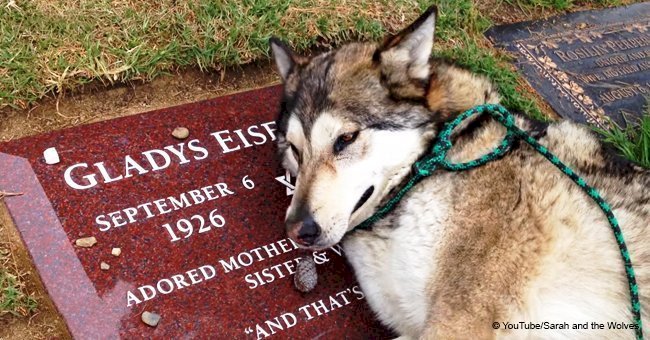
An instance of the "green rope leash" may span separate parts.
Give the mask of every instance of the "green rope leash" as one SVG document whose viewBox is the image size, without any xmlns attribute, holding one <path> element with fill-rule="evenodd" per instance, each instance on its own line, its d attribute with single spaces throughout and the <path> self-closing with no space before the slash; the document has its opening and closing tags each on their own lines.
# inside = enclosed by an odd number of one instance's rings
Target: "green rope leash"
<svg viewBox="0 0 650 340">
<path fill-rule="evenodd" d="M 399 202 L 414 185 L 424 178 L 430 175 L 439 167 L 451 171 L 459 171 L 472 169 L 502 157 L 510 148 L 516 137 L 522 139 L 530 145 L 570 178 L 590 197 L 596 202 L 607 218 L 616 239 L 624 264 L 629 287 L 633 319 L 636 326 L 636 339 L 643 339 L 643 334 L 640 308 L 639 291 L 631 259 L 620 226 L 609 205 L 602 197 L 597 190 L 590 186 L 570 168 L 563 163 L 545 147 L 539 143 L 532 137 L 515 125 L 514 118 L 505 108 L 499 105 L 488 104 L 475 107 L 466 111 L 455 119 L 445 125 L 430 153 L 414 164 L 414 174 L 405 185 L 389 201 L 370 217 L 353 229 L 368 229 L 376 222 L 392 211 Z M 466 119 L 476 114 L 480 114 L 488 113 L 496 120 L 507 128 L 506 136 L 493 151 L 477 159 L 464 163 L 450 163 L 445 158 L 452 145 L 450 137 L 454 128 Z"/>
</svg>

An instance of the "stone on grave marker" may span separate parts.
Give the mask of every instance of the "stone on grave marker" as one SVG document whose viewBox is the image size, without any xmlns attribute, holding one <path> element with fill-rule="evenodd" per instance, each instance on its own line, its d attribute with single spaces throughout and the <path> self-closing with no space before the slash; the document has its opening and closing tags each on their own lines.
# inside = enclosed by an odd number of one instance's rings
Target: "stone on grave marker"
<svg viewBox="0 0 650 340">
<path fill-rule="evenodd" d="M 176 127 L 172 132 L 172 136 L 173 136 L 178 139 L 183 140 L 181 139 L 186 139 L 189 135 L 189 131 L 187 128 L 183 127 Z"/>
<path fill-rule="evenodd" d="M 95 237 L 83 237 L 85 238 L 80 238 L 75 241 L 75 243 L 78 247 L 82 247 L 87 248 L 94 246 L 97 242 L 97 241 Z"/>
<path fill-rule="evenodd" d="M 0 191 L 20 192 L 24 195 L 4 199 L 49 294 L 74 338 L 210 337 L 227 338 L 313 338 L 325 333 L 327 338 L 389 338 L 394 336 L 378 323 L 369 309 L 340 248 L 323 250 L 318 254 L 319 285 L 306 295 L 293 288 L 293 277 L 300 255 L 295 244 L 285 237 L 283 222 L 284 214 L 289 203 L 293 180 L 278 164 L 275 148 L 275 124 L 281 92 L 280 87 L 272 87 L 35 136 L 0 144 Z M 67 156 L 58 164 L 46 165 L 41 152 L 52 145 Z M 153 331 L 140 320 L 143 307 L 164 316 Z M 121 258 L 113 260 L 107 272 L 99 267 L 116 245 L 122 246 Z M 93 235 L 97 243 L 88 249 L 75 246 L 74 240 L 85 235 Z M 180 141 L 169 133 L 177 126 L 186 126 L 193 136 Z"/>
<path fill-rule="evenodd" d="M 141 316 L 141 320 L 146 324 L 152 327 L 156 327 L 160 321 L 161 317 L 161 316 L 155 313 L 144 311 Z"/>
<path fill-rule="evenodd" d="M 52 165 L 56 164 L 60 162 L 60 158 L 57 151 L 55 147 L 50 147 L 45 150 L 43 154 L 45 162 L 48 164 Z"/>
<path fill-rule="evenodd" d="M 539 92 L 560 116 L 602 127 L 608 126 L 609 118 L 620 125 L 626 125 L 626 118 L 633 121 L 645 112 L 646 99 L 650 94 L 650 3 L 646 2 L 623 7 L 579 12 L 538 21 L 493 27 L 486 33 L 490 40 L 511 52 L 517 57 L 517 65 L 533 88 Z"/>
</svg>

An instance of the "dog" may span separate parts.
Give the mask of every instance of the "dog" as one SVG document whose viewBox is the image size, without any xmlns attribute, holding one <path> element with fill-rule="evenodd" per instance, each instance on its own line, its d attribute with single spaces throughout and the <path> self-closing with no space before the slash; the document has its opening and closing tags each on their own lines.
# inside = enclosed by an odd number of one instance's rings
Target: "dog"
<svg viewBox="0 0 650 340">
<path fill-rule="evenodd" d="M 278 149 L 284 167 L 297 177 L 294 194 L 286 215 L 286 233 L 304 249 L 323 250 L 340 242 L 373 311 L 381 322 L 404 338 L 440 339 L 545 338 L 616 338 L 634 336 L 629 290 L 620 250 L 606 218 L 597 205 L 571 180 L 525 142 L 516 143 L 503 158 L 470 170 L 456 172 L 439 169 L 413 187 L 391 213 L 367 230 L 354 229 L 393 196 L 412 174 L 412 164 L 428 152 L 443 124 L 476 105 L 500 103 L 498 88 L 488 78 L 432 57 L 437 9 L 433 6 L 407 28 L 380 43 L 356 42 L 310 57 L 299 56 L 277 38 L 270 39 L 271 50 L 284 87 L 278 120 Z M 516 125 L 529 133 L 601 193 L 618 218 L 636 271 L 644 325 L 649 325 L 650 294 L 650 172 L 621 159 L 608 150 L 589 129 L 571 122 L 539 123 L 516 114 Z M 454 145 L 446 157 L 454 163 L 476 159 L 494 149 L 504 137 L 506 128 L 486 116 L 458 126 L 452 135 Z"/>
</svg>

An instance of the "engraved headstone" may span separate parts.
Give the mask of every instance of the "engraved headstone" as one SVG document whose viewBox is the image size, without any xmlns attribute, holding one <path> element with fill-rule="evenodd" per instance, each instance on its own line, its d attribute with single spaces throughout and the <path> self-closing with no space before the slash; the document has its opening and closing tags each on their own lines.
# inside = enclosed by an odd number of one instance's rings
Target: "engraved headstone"
<svg viewBox="0 0 650 340">
<path fill-rule="evenodd" d="M 292 275 L 300 258 L 305 255 L 284 235 L 283 220 L 293 189 L 292 178 L 279 167 L 274 146 L 276 113 L 279 107 L 280 87 L 273 87 L 21 139 L 0 145 L 0 191 L 21 193 L 4 200 L 50 296 L 74 337 L 80 339 L 131 338 L 208 338 L 231 339 L 294 338 L 389 338 L 392 334 L 380 326 L 368 308 L 340 247 L 310 253 L 319 270 L 319 282 L 314 290 L 306 294 L 295 290 Z M 56 147 L 60 162 L 48 162 L 43 151 Z M 179 125 L 188 129 L 188 137 L 180 140 L 171 134 Z M 78 240 L 93 237 L 91 246 L 77 244 Z"/>
<path fill-rule="evenodd" d="M 604 127 L 610 118 L 623 126 L 627 120 L 642 116 L 650 90 L 650 3 L 646 2 L 624 7 L 579 12 L 543 20 L 493 27 L 486 34 L 495 45 L 503 47 L 514 54 L 517 59 L 517 65 L 531 85 L 543 96 L 560 116 Z"/>
</svg>

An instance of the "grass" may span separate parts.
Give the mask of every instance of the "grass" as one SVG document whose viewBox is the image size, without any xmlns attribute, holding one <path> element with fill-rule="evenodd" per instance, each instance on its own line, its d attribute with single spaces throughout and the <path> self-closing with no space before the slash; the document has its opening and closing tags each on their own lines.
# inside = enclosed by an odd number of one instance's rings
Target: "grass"
<svg viewBox="0 0 650 340">
<path fill-rule="evenodd" d="M 505 0 L 508 4 L 517 5 L 526 8 L 551 9 L 554 10 L 568 10 L 576 6 L 586 5 L 587 4 L 598 7 L 603 7 L 618 6 L 627 3 L 625 0 L 596 0 L 590 1 L 582 0 L 584 1 L 566 0 Z"/>
<path fill-rule="evenodd" d="M 10 264 L 11 262 L 9 258 L 10 251 L 4 248 L 0 248 L 0 318 L 7 314 L 10 314 L 19 317 L 23 317 L 31 315 L 37 310 L 37 303 L 35 299 L 25 293 L 24 281 L 17 275 L 11 273 L 15 271 Z"/>
<path fill-rule="evenodd" d="M 0 316 L 7 314 L 11 314 L 17 316 L 26 316 L 31 314 L 36 311 L 37 305 L 36 300 L 29 296 L 26 296 L 21 285 L 19 283 L 15 277 L 8 273 L 4 272 L 0 272 Z"/>
<path fill-rule="evenodd" d="M 96 0 L 76 2 L 61 0 L 46 0 L 18 1 L 0 7 L 0 107 L 27 108 L 46 94 L 61 93 L 92 81 L 98 81 L 109 84 L 131 80 L 149 80 L 163 73 L 187 66 L 193 66 L 205 70 L 218 70 L 226 66 L 247 63 L 267 56 L 268 38 L 272 35 L 282 36 L 300 51 L 317 44 L 334 44 L 354 38 L 377 39 L 387 30 L 395 31 L 418 14 L 416 2 L 405 0 L 359 1 L 333 0 L 262 0 L 184 1 L 124 0 L 120 1 Z"/>
<path fill-rule="evenodd" d="M 207 0 L 187 1 L 121 1 L 95 0 L 80 2 L 42 0 L 18 1 L 0 7 L 0 85 L 0 107 L 27 108 L 45 95 L 62 93 L 93 81 L 109 84 L 134 80 L 150 80 L 161 74 L 190 65 L 205 70 L 218 70 L 227 66 L 246 63 L 268 56 L 267 40 L 272 35 L 283 37 L 299 51 L 306 50 L 315 45 L 330 45 L 353 39 L 379 39 L 386 31 L 395 32 L 416 17 L 431 2 L 423 0 L 368 1 L 324 0 L 228 0 L 216 2 Z M 441 43 L 440 54 L 455 57 L 462 64 L 491 76 L 499 83 L 506 95 L 506 103 L 540 116 L 532 101 L 516 93 L 518 78 L 495 53 L 481 45 L 483 32 L 491 22 L 478 11 L 471 0 L 437 1 L 441 11 L 439 29 L 441 41 L 455 41 L 460 43 L 451 48 Z"/>
<path fill-rule="evenodd" d="M 93 81 L 110 84 L 134 80 L 148 81 L 161 74 L 189 66 L 211 71 L 268 57 L 267 40 L 273 34 L 289 41 L 299 52 L 317 45 L 333 45 L 353 39 L 380 39 L 386 31 L 394 32 L 402 28 L 432 3 L 425 0 L 335 1 L 317 0 L 227 0 L 218 2 L 205 0 L 189 1 L 121 1 L 95 0 L 80 2 L 41 0 L 19 1 L 13 6 L 0 6 L 0 86 L 0 107 L 28 108 L 45 95 L 61 94 Z M 475 71 L 487 74 L 498 83 L 507 105 L 517 110 L 528 112 L 535 117 L 542 117 L 532 98 L 518 91 L 520 80 L 506 60 L 484 45 L 482 34 L 490 25 L 490 20 L 480 13 L 471 0 L 437 0 L 441 13 L 438 28 L 437 54 L 451 58 Z"/>
<path fill-rule="evenodd" d="M 267 39 L 273 34 L 282 37 L 300 52 L 317 45 L 333 45 L 353 39 L 380 39 L 387 31 L 395 32 L 411 21 L 434 1 L 428 0 L 332 0 L 200 0 L 188 1 L 120 0 L 93 0 L 78 2 L 59 0 L 8 0 L 7 5 L 0 6 L 0 107 L 28 108 L 45 95 L 62 94 L 90 82 L 101 82 L 107 85 L 134 80 L 148 81 L 159 75 L 187 66 L 212 71 L 268 57 Z M 437 0 L 440 13 L 436 54 L 453 59 L 474 71 L 487 74 L 499 85 L 505 104 L 516 110 L 527 112 L 533 117 L 544 118 L 532 97 L 521 90 L 521 81 L 504 56 L 500 55 L 486 45 L 482 34 L 491 24 L 490 19 L 480 11 L 472 0 Z M 575 0 L 489 0 L 483 2 L 516 4 L 519 8 L 564 10 L 583 3 Z M 598 7 L 618 4 L 628 0 L 596 0 Z"/>
<path fill-rule="evenodd" d="M 612 127 L 608 130 L 596 128 L 595 130 L 603 136 L 605 141 L 612 144 L 622 155 L 643 167 L 650 169 L 650 105 L 648 105 L 644 115 L 640 118 L 638 122 L 627 122 L 627 126 L 623 127 L 612 122 Z"/>
</svg>

